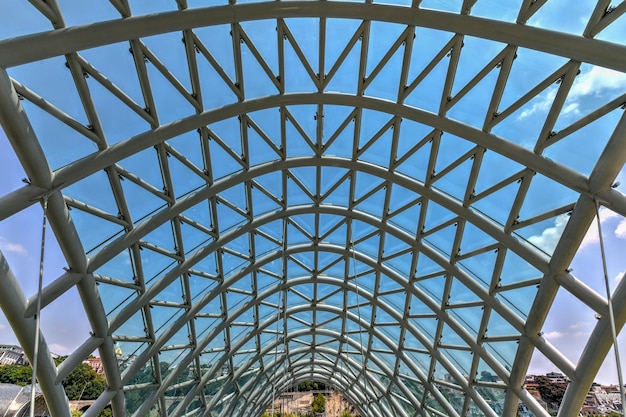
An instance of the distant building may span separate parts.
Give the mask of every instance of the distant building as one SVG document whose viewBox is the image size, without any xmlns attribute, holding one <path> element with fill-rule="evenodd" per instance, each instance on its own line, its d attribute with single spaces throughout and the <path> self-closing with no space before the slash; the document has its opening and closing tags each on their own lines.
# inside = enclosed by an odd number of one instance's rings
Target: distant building
<svg viewBox="0 0 626 417">
<path fill-rule="evenodd" d="M 28 362 L 23 349 L 19 346 L 13 345 L 0 345 L 0 365 L 24 365 Z"/>
<path fill-rule="evenodd" d="M 273 411 L 278 414 L 288 414 L 296 413 L 302 415 L 311 412 L 311 404 L 315 395 L 320 393 L 324 395 L 326 400 L 325 405 L 325 415 L 328 417 L 339 417 L 345 409 L 354 415 L 357 413 L 353 406 L 338 392 L 327 390 L 319 391 L 293 392 L 285 392 L 275 399 L 274 403 L 265 410 L 270 415 Z"/>
<path fill-rule="evenodd" d="M 621 413 L 622 409 L 620 387 L 617 385 L 601 385 L 594 382 L 587 393 L 579 414 L 581 416 L 590 416 L 607 415 L 611 413 Z M 543 400 L 539 391 L 539 383 L 540 375 L 526 375 L 525 382 L 525 386 L 529 393 L 537 399 L 543 407 L 547 409 L 547 405 Z M 550 372 L 544 375 L 553 386 L 565 385 L 570 382 L 568 378 L 561 373 L 555 372 Z M 520 404 L 518 411 L 521 416 L 526 417 L 531 415 L 524 405 Z M 556 404 L 557 409 L 561 404 Z M 552 404 L 553 409 L 555 404 Z"/>
<path fill-rule="evenodd" d="M 611 413 L 613 412 L 620 413 L 622 409 L 621 394 L 619 390 L 619 386 L 613 385 L 606 386 L 601 386 L 591 391 L 587 396 L 584 404 L 588 406 L 593 406 L 594 412 L 607 413 Z"/>
<path fill-rule="evenodd" d="M 569 380 L 564 374 L 556 372 L 549 372 L 545 375 L 550 381 L 552 383 L 569 383 Z"/>
<path fill-rule="evenodd" d="M 103 374 L 104 370 L 101 358 L 90 357 L 82 362 L 88 365 L 95 371 L 99 374 Z"/>
</svg>

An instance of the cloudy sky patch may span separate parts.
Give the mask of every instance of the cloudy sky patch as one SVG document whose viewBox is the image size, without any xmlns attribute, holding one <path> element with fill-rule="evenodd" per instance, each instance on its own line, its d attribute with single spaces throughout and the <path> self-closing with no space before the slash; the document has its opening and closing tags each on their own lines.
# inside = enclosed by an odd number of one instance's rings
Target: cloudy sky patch
<svg viewBox="0 0 626 417">
<path fill-rule="evenodd" d="M 543 231 L 541 235 L 537 235 L 529 237 L 529 241 L 536 246 L 549 253 L 552 253 L 557 244 L 568 221 L 569 216 L 566 214 L 555 217 L 555 224 L 553 227 L 547 228 Z"/>
<path fill-rule="evenodd" d="M 538 96 L 538 99 L 531 107 L 524 110 L 519 114 L 518 120 L 523 120 L 528 118 L 538 112 L 544 113 L 548 111 L 552 104 L 557 92 L 557 89 L 553 88 L 543 92 L 543 93 Z"/>
<path fill-rule="evenodd" d="M 74 349 L 68 349 L 68 347 L 61 344 L 54 343 L 48 346 L 50 352 L 60 355 L 68 355 L 72 353 Z"/>
<path fill-rule="evenodd" d="M 21 244 L 12 242 L 1 236 L 0 237 L 0 251 L 4 252 L 8 252 L 20 255 L 27 255 L 27 251 L 25 247 Z"/>
<path fill-rule="evenodd" d="M 597 220 L 594 219 L 587 232 L 580 246 L 581 250 L 585 249 L 594 244 L 599 243 L 599 234 Z M 599 210 L 600 220 L 603 234 L 606 236 L 607 232 L 607 227 L 609 227 L 613 224 L 610 221 L 614 219 L 621 218 L 621 216 L 609 209 L 602 207 Z M 621 219 L 621 221 L 617 224 L 611 233 L 620 238 L 626 239 L 626 219 Z"/>
<path fill-rule="evenodd" d="M 615 71 L 605 68 L 594 66 L 589 70 L 577 76 L 570 90 L 566 103 L 561 111 L 561 115 L 581 116 L 581 101 L 588 99 L 590 96 L 595 97 L 604 97 L 608 92 L 626 89 L 626 74 Z M 546 114 L 552 105 L 559 88 L 553 87 L 541 93 L 536 101 L 528 108 L 522 111 L 518 117 L 518 120 L 524 120 L 538 113 Z"/>
<path fill-rule="evenodd" d="M 611 70 L 603 67 L 593 66 L 590 71 L 580 74 L 576 79 L 570 91 L 569 99 L 580 99 L 590 95 L 600 96 L 608 90 L 614 90 L 626 88 L 626 74 Z"/>
</svg>

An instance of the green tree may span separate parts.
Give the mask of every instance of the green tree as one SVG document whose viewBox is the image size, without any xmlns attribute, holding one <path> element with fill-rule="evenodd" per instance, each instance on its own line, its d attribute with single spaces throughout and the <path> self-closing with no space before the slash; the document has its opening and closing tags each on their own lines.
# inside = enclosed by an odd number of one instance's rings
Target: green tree
<svg viewBox="0 0 626 417">
<path fill-rule="evenodd" d="M 63 362 L 66 360 L 68 356 L 67 355 L 65 356 L 59 356 L 53 359 L 55 364 L 57 367 Z"/>
<path fill-rule="evenodd" d="M 311 404 L 311 406 L 312 410 L 316 413 L 323 413 L 325 409 L 325 405 L 326 399 L 324 395 L 320 393 L 316 395 L 315 395 Z"/>
<path fill-rule="evenodd" d="M 112 412 L 110 407 L 107 407 L 101 411 L 98 415 L 98 417 L 112 417 Z M 83 411 L 79 410 L 74 410 L 72 411 L 71 412 L 71 417 L 80 417 L 84 414 Z"/>
<path fill-rule="evenodd" d="M 98 398 L 107 386 L 103 376 L 99 374 L 88 365 L 82 363 L 76 367 L 62 382 L 64 389 L 69 400 L 90 400 Z"/>
<path fill-rule="evenodd" d="M 537 388 L 541 396 L 542 400 L 546 402 L 551 409 L 558 410 L 567 387 L 567 383 L 554 383 L 550 381 L 550 379 L 545 376 L 536 376 Z"/>
<path fill-rule="evenodd" d="M 323 383 L 314 381 L 304 381 L 298 384 L 297 392 L 303 392 L 315 390 L 325 390 L 327 386 Z"/>
<path fill-rule="evenodd" d="M 30 366 L 20 365 L 7 365 L 3 366 L 0 366 L 0 383 L 13 384 L 23 386 L 30 385 L 32 380 L 32 369 Z"/>
<path fill-rule="evenodd" d="M 346 409 L 345 408 L 342 412 L 340 417 L 353 417 L 351 413 Z"/>
<path fill-rule="evenodd" d="M 310 391 L 317 388 L 317 383 L 316 383 L 312 381 L 304 381 L 298 384 L 298 391 L 302 392 L 306 391 Z"/>
<path fill-rule="evenodd" d="M 106 407 L 99 413 L 98 417 L 113 417 L 112 409 L 110 407 Z"/>
<path fill-rule="evenodd" d="M 88 365 L 83 362 L 70 372 L 70 373 L 62 382 L 64 389 L 69 400 L 92 400 L 99 397 L 106 387 L 106 381 L 103 375 L 99 374 Z M 58 366 L 66 360 L 68 356 L 61 356 L 54 359 L 55 365 Z M 91 354 L 89 357 L 93 357 Z"/>
<path fill-rule="evenodd" d="M 479 379 L 479 380 L 489 382 L 497 382 L 497 376 L 492 374 L 491 372 L 484 370 L 483 370 L 480 375 L 481 375 Z"/>
<path fill-rule="evenodd" d="M 146 389 L 136 389 L 125 392 L 126 408 L 129 415 L 133 414 L 138 409 L 149 394 Z M 152 365 L 148 364 L 143 366 L 133 377 L 129 382 L 129 385 L 139 385 L 154 382 L 154 374 Z"/>
</svg>

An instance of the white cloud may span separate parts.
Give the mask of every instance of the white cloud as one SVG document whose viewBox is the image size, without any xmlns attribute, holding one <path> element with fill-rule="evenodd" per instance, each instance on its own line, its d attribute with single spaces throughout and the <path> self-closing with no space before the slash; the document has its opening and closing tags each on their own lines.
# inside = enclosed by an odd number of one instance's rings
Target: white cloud
<svg viewBox="0 0 626 417">
<path fill-rule="evenodd" d="M 551 331 L 543 334 L 543 338 L 550 340 L 555 340 L 567 337 L 569 336 L 569 334 L 564 332 L 557 331 L 555 330 L 556 331 Z"/>
<path fill-rule="evenodd" d="M 614 232 L 616 237 L 620 238 L 621 239 L 626 239 L 626 219 L 622 219 L 617 226 Z"/>
<path fill-rule="evenodd" d="M 5 330 L 7 327 L 4 323 L 0 323 L 0 331 Z"/>
<path fill-rule="evenodd" d="M 599 236 L 597 222 L 595 217 L 587 232 L 580 246 L 580 249 L 583 249 L 593 244 L 597 244 L 599 241 Z M 620 216 L 618 214 L 608 209 L 601 207 L 599 211 L 600 221 L 603 228 L 603 235 L 605 232 L 604 227 L 608 221 L 615 218 Z M 622 225 L 626 220 L 622 220 L 615 230 L 616 237 L 626 238 L 626 234 L 623 236 L 618 235 L 618 230 L 622 233 L 626 233 L 626 224 Z"/>
<path fill-rule="evenodd" d="M 48 346 L 49 349 L 51 353 L 54 353 L 60 355 L 67 355 L 72 353 L 72 351 L 65 346 L 60 344 L 54 343 Z"/>
<path fill-rule="evenodd" d="M 568 221 L 569 217 L 566 213 L 555 218 L 555 223 L 554 227 L 547 228 L 543 231 L 541 235 L 537 235 L 529 237 L 529 241 L 538 247 L 549 253 L 553 251 L 557 244 Z"/>
<path fill-rule="evenodd" d="M 528 239 L 531 243 L 549 253 L 555 248 L 562 234 L 562 232 L 568 221 L 568 215 L 564 214 L 555 218 L 555 225 L 546 229 L 539 235 L 532 236 Z M 612 210 L 600 206 L 599 214 L 603 235 L 606 241 L 607 236 L 612 233 L 618 238 L 626 240 L 626 220 Z M 580 250 L 584 249 L 599 242 L 598 226 L 595 217 L 580 245 Z M 616 225 L 610 220 L 621 219 Z"/>
<path fill-rule="evenodd" d="M 585 321 L 580 321 L 578 322 L 573 324 L 568 327 L 573 330 L 578 329 L 591 327 L 594 323 Z"/>
<path fill-rule="evenodd" d="M 580 323 L 581 327 L 576 327 L 579 323 L 576 324 L 571 326 L 570 325 L 570 329 L 578 331 L 567 332 L 555 330 L 544 333 L 543 337 L 548 340 L 553 341 L 562 339 L 585 338 L 589 337 L 590 329 L 584 330 L 580 328 L 585 327 L 589 327 L 584 323 Z"/>
<path fill-rule="evenodd" d="M 594 66 L 591 70 L 578 76 L 575 81 L 570 92 L 570 98 L 576 99 L 590 95 L 598 95 L 604 91 L 614 89 L 623 89 L 626 85 L 626 74 L 597 66 Z"/>
<path fill-rule="evenodd" d="M 625 274 L 626 274 L 626 271 L 619 271 L 621 272 L 617 273 L 613 279 L 613 282 L 616 283 L 620 282 Z"/>
<path fill-rule="evenodd" d="M 0 250 L 4 252 L 10 252 L 21 255 L 26 255 L 27 251 L 25 247 L 21 244 L 8 241 L 7 239 L 1 236 L 0 237 Z"/>
<path fill-rule="evenodd" d="M 540 111 L 545 112 L 549 109 L 556 95 L 557 90 L 553 88 L 543 93 L 539 100 L 534 103 L 530 108 L 526 109 L 519 115 L 518 120 L 522 120 L 529 117 L 535 113 Z"/>
<path fill-rule="evenodd" d="M 580 102 L 590 96 L 600 96 L 609 90 L 614 90 L 626 88 L 626 74 L 601 67 L 595 66 L 587 72 L 578 76 L 575 80 L 569 93 L 566 106 L 562 109 L 561 113 L 565 115 L 570 114 L 577 116 L 581 116 L 580 107 Z"/>
<path fill-rule="evenodd" d="M 579 110 L 579 103 L 575 102 L 569 104 L 563 108 L 561 113 L 564 114 L 569 114 L 580 115 L 581 113 Z"/>
<path fill-rule="evenodd" d="M 595 66 L 587 72 L 578 76 L 575 80 L 568 95 L 567 103 L 560 114 L 571 114 L 579 116 L 580 114 L 580 100 L 590 95 L 599 96 L 604 92 L 608 90 L 626 89 L 626 74 L 601 67 Z M 538 97 L 540 97 L 531 107 L 526 109 L 519 115 L 518 120 L 523 120 L 538 112 L 547 112 L 552 105 L 557 92 L 556 86 L 544 92 Z"/>
</svg>

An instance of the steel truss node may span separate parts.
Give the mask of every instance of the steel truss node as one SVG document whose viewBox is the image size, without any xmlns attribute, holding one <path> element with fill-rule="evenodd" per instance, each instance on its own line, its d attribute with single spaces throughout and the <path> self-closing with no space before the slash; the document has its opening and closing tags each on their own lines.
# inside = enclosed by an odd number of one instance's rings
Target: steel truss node
<svg viewBox="0 0 626 417">
<path fill-rule="evenodd" d="M 548 0 L 503 2 L 502 10 L 485 10 L 484 0 L 463 0 L 452 11 L 434 1 L 414 0 L 411 5 L 316 1 L 236 3 L 195 8 L 185 0 L 171 1 L 170 7 L 109 0 L 111 15 L 85 16 L 73 2 L 31 0 L 32 13 L 50 23 L 50 30 L 15 33 L 0 42 L 0 124 L 27 177 L 27 185 L 0 196 L 0 220 L 8 221 L 46 198 L 48 219 L 68 268 L 39 293 L 26 296 L 4 255 L 0 252 L 0 305 L 29 358 L 33 361 L 38 303 L 46 314 L 63 295 L 76 289 L 92 330 L 62 365 L 55 368 L 45 338 L 41 335 L 37 377 L 53 416 L 71 416 L 61 381 L 95 350 L 106 369 L 107 388 L 84 415 L 95 417 L 110 403 L 115 416 L 261 416 L 277 395 L 304 381 L 317 380 L 341 392 L 363 416 L 515 416 L 521 403 L 536 416 L 550 415 L 523 386 L 534 352 L 571 380 L 558 416 L 576 416 L 614 341 L 609 316 L 612 303 L 617 331 L 626 323 L 626 284 L 621 279 L 610 299 L 596 291 L 589 276 L 577 276 L 570 268 L 596 216 L 596 207 L 626 217 L 626 198 L 615 182 L 626 162 L 625 82 L 594 87 L 592 73 L 623 80 L 626 73 L 626 47 L 614 34 L 626 7 L 602 0 L 569 23 L 582 27 L 560 31 L 538 25 L 552 14 Z M 543 336 L 543 329 L 559 291 L 565 291 L 599 317 L 579 359 L 573 360 Z"/>
</svg>

